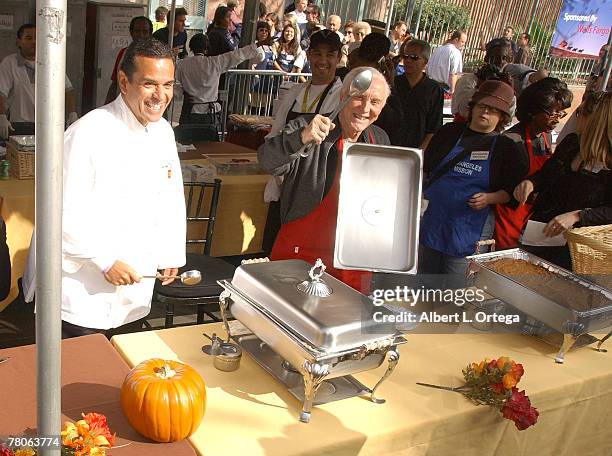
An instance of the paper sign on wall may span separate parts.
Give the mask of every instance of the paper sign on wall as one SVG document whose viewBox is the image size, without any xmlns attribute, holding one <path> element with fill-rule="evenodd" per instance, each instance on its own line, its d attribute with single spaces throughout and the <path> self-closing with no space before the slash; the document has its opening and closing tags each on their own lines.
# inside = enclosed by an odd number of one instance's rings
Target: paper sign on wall
<svg viewBox="0 0 612 456">
<path fill-rule="evenodd" d="M 129 45 L 132 39 L 128 36 L 113 36 L 111 42 L 112 49 L 120 49 Z"/>
<path fill-rule="evenodd" d="M 12 15 L 0 15 L 0 30 L 13 30 L 14 16 Z"/>
</svg>

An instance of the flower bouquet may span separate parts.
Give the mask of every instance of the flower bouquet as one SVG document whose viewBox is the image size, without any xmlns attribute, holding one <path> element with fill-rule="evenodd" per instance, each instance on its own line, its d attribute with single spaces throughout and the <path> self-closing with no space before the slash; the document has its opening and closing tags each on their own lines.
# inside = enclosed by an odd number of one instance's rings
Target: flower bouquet
<svg viewBox="0 0 612 456">
<path fill-rule="evenodd" d="M 540 413 L 532 406 L 528 396 L 516 387 L 524 373 L 523 366 L 507 357 L 501 357 L 496 360 L 485 359 L 479 363 L 472 363 L 463 370 L 465 385 L 457 387 L 450 387 L 421 383 L 416 384 L 460 393 L 477 405 L 488 405 L 500 411 L 503 417 L 513 421 L 518 430 L 523 430 L 535 424 Z"/>
<path fill-rule="evenodd" d="M 106 450 L 110 449 L 113 445 L 115 436 L 111 434 L 104 415 L 96 413 L 82 414 L 83 419 L 79 420 L 75 423 L 69 421 L 65 423 L 64 428 L 60 433 L 61 441 L 61 456 L 106 456 Z M 0 456 L 34 456 L 38 454 L 35 447 L 22 446 L 14 449 L 1 443 L 0 444 Z M 29 440 L 37 441 L 42 439 L 29 439 L 25 437 L 20 439 L 14 439 L 18 441 Z"/>
</svg>

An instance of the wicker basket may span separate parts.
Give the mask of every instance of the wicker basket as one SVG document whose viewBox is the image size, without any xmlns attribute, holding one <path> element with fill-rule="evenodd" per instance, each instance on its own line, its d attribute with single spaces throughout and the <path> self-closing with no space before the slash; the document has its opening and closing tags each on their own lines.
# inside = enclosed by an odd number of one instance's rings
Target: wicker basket
<svg viewBox="0 0 612 456">
<path fill-rule="evenodd" d="M 573 271 L 580 274 L 612 274 L 612 225 L 602 225 L 572 229 L 565 233 L 572 260 Z"/>
<path fill-rule="evenodd" d="M 33 149 L 29 149 L 23 150 L 19 148 L 13 142 L 9 141 L 7 145 L 7 152 L 9 163 L 9 171 L 10 175 L 19 179 L 33 179 L 35 176 L 35 153 Z"/>
</svg>

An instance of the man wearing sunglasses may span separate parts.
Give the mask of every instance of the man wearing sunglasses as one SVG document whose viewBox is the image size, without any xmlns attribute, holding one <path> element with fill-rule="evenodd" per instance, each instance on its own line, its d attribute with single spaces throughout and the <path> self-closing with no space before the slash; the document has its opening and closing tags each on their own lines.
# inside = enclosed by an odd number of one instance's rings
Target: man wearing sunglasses
<svg viewBox="0 0 612 456">
<path fill-rule="evenodd" d="M 442 89 L 437 82 L 427 77 L 424 71 L 430 56 L 431 48 L 427 42 L 420 40 L 409 40 L 403 45 L 400 50 L 405 70 L 404 74 L 395 77 L 392 92 L 383 111 L 376 123 L 387 132 L 393 145 L 425 149 L 434 133 L 442 126 L 443 106 L 444 97 Z"/>
</svg>

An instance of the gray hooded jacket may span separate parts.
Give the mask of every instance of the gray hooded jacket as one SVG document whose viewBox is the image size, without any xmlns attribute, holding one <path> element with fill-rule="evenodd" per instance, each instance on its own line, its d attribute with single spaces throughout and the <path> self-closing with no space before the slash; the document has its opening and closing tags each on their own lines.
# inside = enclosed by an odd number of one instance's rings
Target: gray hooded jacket
<svg viewBox="0 0 612 456">
<path fill-rule="evenodd" d="M 309 123 L 303 118 L 297 118 L 286 125 L 280 134 L 267 138 L 264 144 L 258 148 L 258 159 L 261 167 L 272 175 L 284 177 L 280 200 L 281 223 L 286 223 L 304 217 L 320 204 L 324 197 L 328 167 L 328 157 L 342 133 L 338 124 L 321 145 L 316 145 L 307 157 L 301 157 L 299 152 L 303 145 L 300 136 L 302 130 Z M 358 142 L 370 142 L 368 132 L 370 133 L 374 144 L 386 145 L 390 144 L 387 134 L 379 127 L 371 125 L 360 136 Z"/>
</svg>

